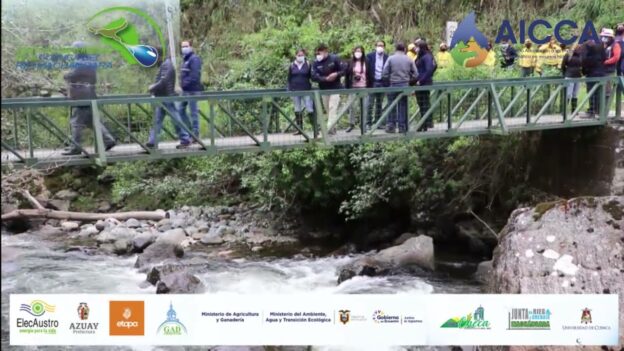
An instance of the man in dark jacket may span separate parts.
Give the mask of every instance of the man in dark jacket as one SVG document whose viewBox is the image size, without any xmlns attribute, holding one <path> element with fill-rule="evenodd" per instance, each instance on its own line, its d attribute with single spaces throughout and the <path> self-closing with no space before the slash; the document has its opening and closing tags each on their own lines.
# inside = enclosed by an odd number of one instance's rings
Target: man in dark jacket
<svg viewBox="0 0 624 351">
<path fill-rule="evenodd" d="M 81 42 L 75 42 L 72 46 L 77 52 L 75 55 L 75 68 L 63 76 L 68 87 L 67 89 L 70 99 L 77 100 L 97 99 L 96 90 L 96 84 L 97 80 L 96 69 L 96 62 L 90 61 L 89 56 L 84 53 L 80 53 L 80 50 L 85 50 L 85 44 Z M 72 108 L 72 113 L 70 119 L 71 132 L 73 141 L 80 146 L 81 143 L 81 135 L 84 129 L 92 126 L 92 110 L 91 106 L 76 106 Z M 115 139 L 103 124 L 100 125 L 103 136 L 106 152 L 116 145 Z M 74 144 L 71 144 L 62 155 L 77 155 L 81 153 L 80 149 Z"/>
<path fill-rule="evenodd" d="M 181 49 L 183 57 L 183 61 L 181 65 L 180 74 L 180 83 L 182 90 L 184 96 L 200 95 L 203 90 L 203 86 L 201 82 L 201 72 L 202 62 L 201 58 L 194 53 L 191 40 L 181 42 Z M 180 118 L 192 131 L 195 136 L 199 136 L 198 101 L 184 101 L 180 103 L 179 110 Z M 190 108 L 190 121 L 186 111 L 187 104 Z"/>
<path fill-rule="evenodd" d="M 383 82 L 383 68 L 389 56 L 385 52 L 385 43 L 382 39 L 376 42 L 375 51 L 368 54 L 367 59 L 370 69 L 367 70 L 367 78 L 371 85 L 372 88 L 380 88 L 385 86 Z M 367 125 L 368 129 L 379 120 L 382 113 L 382 105 L 385 94 L 381 93 L 374 94 L 371 94 L 369 106 Z"/>
<path fill-rule="evenodd" d="M 592 40 L 588 40 L 584 45 L 582 61 L 582 71 L 585 76 L 589 78 L 602 77 L 604 76 L 604 62 L 606 59 L 606 54 L 601 43 L 597 43 Z M 596 113 L 600 113 L 600 108 L 599 104 L 600 98 L 600 88 L 589 98 L 589 108 L 586 114 L 580 117 L 587 118 L 594 118 Z M 589 92 L 599 82 L 587 82 L 587 91 Z"/>
<path fill-rule="evenodd" d="M 516 50 L 511 44 L 509 40 L 504 40 L 501 44 L 501 52 L 503 60 L 501 64 L 501 68 L 505 68 L 513 66 L 518 55 Z"/>
<path fill-rule="evenodd" d="M 161 130 L 166 112 L 170 115 L 174 123 L 176 131 L 180 140 L 180 144 L 175 147 L 179 149 L 188 147 L 190 143 L 190 137 L 186 130 L 182 127 L 183 123 L 180 118 L 173 102 L 164 102 L 161 104 L 157 104 L 155 109 L 154 124 L 152 128 L 147 146 L 151 148 L 155 147 Z M 175 71 L 170 57 L 164 58 L 160 47 L 158 51 L 161 64 L 154 84 L 150 85 L 148 89 L 151 94 L 156 97 L 171 96 L 176 95 L 175 88 Z"/>
<path fill-rule="evenodd" d="M 320 90 L 329 90 L 342 89 L 341 77 L 345 75 L 345 68 L 339 58 L 335 55 L 328 52 L 328 47 L 324 44 L 320 44 L 316 50 L 316 59 L 312 67 L 312 81 L 317 82 Z M 334 125 L 337 121 L 337 113 L 340 102 L 340 95 L 335 94 L 331 95 L 323 95 L 322 98 L 324 107 L 328 117 L 327 124 L 330 134 L 335 134 L 335 127 Z"/>
</svg>

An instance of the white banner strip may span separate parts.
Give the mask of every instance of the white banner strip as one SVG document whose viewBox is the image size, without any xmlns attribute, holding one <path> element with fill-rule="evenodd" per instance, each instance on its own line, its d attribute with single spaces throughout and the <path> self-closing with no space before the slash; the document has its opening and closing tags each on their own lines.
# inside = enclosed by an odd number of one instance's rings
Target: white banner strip
<svg viewBox="0 0 624 351">
<path fill-rule="evenodd" d="M 189 295 L 10 295 L 10 345 L 367 345 L 519 345 L 618 345 L 618 295 L 414 295 L 410 294 L 384 295 L 233 295 L 218 294 Z"/>
</svg>

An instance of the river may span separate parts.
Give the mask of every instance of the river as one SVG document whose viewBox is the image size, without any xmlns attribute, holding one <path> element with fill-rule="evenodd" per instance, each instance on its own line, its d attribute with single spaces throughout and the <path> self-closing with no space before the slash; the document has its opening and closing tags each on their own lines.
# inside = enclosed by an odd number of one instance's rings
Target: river
<svg viewBox="0 0 624 351">
<path fill-rule="evenodd" d="M 215 263 L 209 271 L 198 276 L 208 288 L 206 293 L 273 293 L 284 294 L 317 292 L 342 294 L 365 293 L 380 293 L 385 294 L 400 293 L 417 294 L 440 293 L 478 293 L 480 287 L 472 281 L 464 278 L 454 278 L 446 274 L 436 274 L 425 277 L 405 274 L 385 277 L 356 277 L 336 286 L 338 268 L 357 256 L 306 258 L 302 256 L 291 258 L 237 259 Z M 26 233 L 17 235 L 2 234 L 2 349 L 8 348 L 9 295 L 15 293 L 155 293 L 155 287 L 144 284 L 145 276 L 133 268 L 136 256 L 124 257 L 101 255 L 87 255 L 78 251 L 65 253 L 63 243 L 42 240 L 35 234 Z M 66 347 L 62 350 L 132 350 L 127 348 L 99 347 Z M 11 347 L 12 350 L 58 350 L 58 347 Z M 348 350 L 343 348 L 332 348 L 318 347 L 313 350 Z M 165 350 L 161 348 L 145 347 L 133 350 Z"/>
</svg>

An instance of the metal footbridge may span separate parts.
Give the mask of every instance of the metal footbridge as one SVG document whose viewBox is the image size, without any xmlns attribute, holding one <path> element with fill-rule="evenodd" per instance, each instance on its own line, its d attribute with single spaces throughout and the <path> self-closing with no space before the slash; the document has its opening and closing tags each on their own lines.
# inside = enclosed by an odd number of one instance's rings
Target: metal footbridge
<svg viewBox="0 0 624 351">
<path fill-rule="evenodd" d="M 122 161 L 155 160 L 229 153 L 266 151 L 307 147 L 327 147 L 365 143 L 493 134 L 502 135 L 518 132 L 606 125 L 612 118 L 621 119 L 624 77 L 603 77 L 574 79 L 548 78 L 443 82 L 423 87 L 326 90 L 315 90 L 294 92 L 282 90 L 210 91 L 194 96 L 153 97 L 146 95 L 119 95 L 103 96 L 93 100 L 71 100 L 64 98 L 41 98 L 37 97 L 2 99 L 1 106 L 2 130 L 2 167 L 32 167 L 43 168 L 94 164 L 101 165 Z M 167 102 L 199 101 L 200 135 L 195 135 L 185 126 L 181 126 L 196 140 L 189 148 L 178 149 L 173 125 L 168 117 L 157 148 L 149 148 L 146 143 L 153 121 L 154 107 Z M 72 140 L 69 127 L 71 108 L 85 106 L 92 108 L 93 129 L 80 146 Z M 388 133 L 382 128 L 401 97 L 408 97 L 409 129 L 407 133 Z M 317 130 L 307 117 L 302 128 L 296 125 L 291 101 L 293 96 L 308 96 L 314 101 Z M 368 109 L 361 108 L 368 95 L 396 93 L 396 98 L 385 100 L 381 116 L 370 130 L 362 127 L 368 119 Z M 323 95 L 341 95 L 338 117 L 328 126 L 327 114 L 322 107 Z M 574 81 L 583 86 L 577 108 L 572 111 L 566 100 L 566 87 Z M 118 140 L 117 146 L 108 152 L 105 148 L 100 123 L 104 123 Z M 424 90 L 430 91 L 430 109 L 420 112 L 413 93 Z M 594 118 L 587 118 L 583 111 L 587 109 L 591 98 L 600 106 Z M 348 125 L 349 113 L 355 113 L 359 125 L 348 134 L 344 130 Z M 64 147 L 76 147 L 82 152 L 78 155 L 63 156 Z M 424 131 L 419 131 L 429 117 L 435 119 L 434 127 Z M 613 84 L 613 94 L 607 95 L 607 84 Z M 328 133 L 334 126 L 339 130 L 336 134 Z M 586 90 L 587 82 L 592 88 Z"/>
</svg>

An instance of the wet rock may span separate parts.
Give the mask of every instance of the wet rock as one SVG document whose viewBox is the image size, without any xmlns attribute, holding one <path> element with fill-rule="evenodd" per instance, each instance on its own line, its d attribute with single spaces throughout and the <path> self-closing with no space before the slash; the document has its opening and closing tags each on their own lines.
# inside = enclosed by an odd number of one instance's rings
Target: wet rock
<svg viewBox="0 0 624 351">
<path fill-rule="evenodd" d="M 139 234 L 135 237 L 132 240 L 132 252 L 139 253 L 143 252 L 148 246 L 155 242 L 157 236 L 153 233 L 149 232 L 146 232 Z"/>
<path fill-rule="evenodd" d="M 263 247 L 261 246 L 255 246 L 251 248 L 252 253 L 253 252 L 257 252 L 262 251 Z"/>
<path fill-rule="evenodd" d="M 79 236 L 84 237 L 86 237 L 98 234 L 100 232 L 96 227 L 95 225 L 89 224 L 87 225 L 82 227 L 80 232 L 79 235 Z"/>
<path fill-rule="evenodd" d="M 124 226 L 118 226 L 109 230 L 107 229 L 101 232 L 96 236 L 96 240 L 101 243 L 112 242 L 122 239 L 130 240 L 136 235 L 136 231 L 133 230 Z"/>
<path fill-rule="evenodd" d="M 488 292 L 497 293 L 549 294 L 602 293 L 607 289 L 611 294 L 619 294 L 619 344 L 624 344 L 624 243 L 621 239 L 624 226 L 624 196 L 578 198 L 540 205 L 533 208 L 524 208 L 514 211 L 500 235 L 500 243 L 494 252 L 493 263 L 493 272 L 488 284 Z M 588 232 L 586 228 L 593 228 L 593 232 Z"/>
<path fill-rule="evenodd" d="M 346 265 L 340 269 L 337 283 L 339 284 L 356 276 L 377 276 L 389 274 L 391 267 L 387 263 L 381 262 L 370 256 L 365 256 Z"/>
<path fill-rule="evenodd" d="M 129 228 L 136 228 L 141 227 L 141 224 L 137 219 L 131 218 L 127 220 L 126 219 L 125 226 Z"/>
<path fill-rule="evenodd" d="M 108 254 L 114 254 L 115 252 L 115 245 L 111 243 L 104 243 L 99 246 L 99 248 L 103 253 Z"/>
<path fill-rule="evenodd" d="M 188 272 L 178 272 L 176 273 L 172 273 L 161 277 L 156 286 L 156 294 L 169 294 L 199 293 L 204 290 L 204 286 L 200 279 Z"/>
<path fill-rule="evenodd" d="M 77 230 L 80 226 L 81 225 L 77 222 L 71 221 L 66 221 L 61 223 L 61 228 L 65 231 L 70 231 Z"/>
<path fill-rule="evenodd" d="M 411 233 L 402 233 L 398 238 L 394 240 L 393 245 L 400 245 L 404 243 L 409 239 L 413 237 L 417 236 L 417 234 Z"/>
<path fill-rule="evenodd" d="M 209 234 L 205 234 L 201 239 L 200 241 L 202 244 L 209 245 L 220 245 L 224 243 L 224 239 L 218 236 L 213 236 Z"/>
<path fill-rule="evenodd" d="M 98 204 L 97 211 L 103 213 L 109 212 L 112 208 L 112 205 L 107 201 L 100 201 Z"/>
<path fill-rule="evenodd" d="M 167 218 L 164 218 L 157 223 L 156 226 L 159 231 L 163 231 L 163 232 L 171 229 L 172 227 L 171 223 L 171 219 Z"/>
<path fill-rule="evenodd" d="M 119 255 L 123 255 L 127 253 L 131 245 L 129 241 L 126 239 L 119 239 L 114 242 L 114 252 Z"/>
<path fill-rule="evenodd" d="M 174 244 L 170 242 L 162 241 L 157 241 L 150 245 L 137 257 L 137 261 L 135 263 L 135 268 L 139 268 L 140 270 L 144 271 L 152 265 L 159 264 L 163 262 L 170 261 L 177 262 L 179 258 L 184 257 L 184 249 L 179 245 Z"/>
<path fill-rule="evenodd" d="M 489 261 L 484 261 L 478 264 L 476 272 L 474 274 L 474 279 L 479 282 L 483 284 L 487 284 L 488 280 L 489 281 L 492 274 L 492 262 L 491 260 Z"/>
<path fill-rule="evenodd" d="M 160 242 L 164 242 L 171 243 L 177 245 L 182 243 L 187 238 L 186 233 L 182 228 L 175 228 L 177 229 L 172 229 L 165 232 L 159 235 L 156 241 Z"/>
<path fill-rule="evenodd" d="M 43 225 L 45 226 L 40 227 L 36 230 L 38 235 L 43 237 L 48 236 L 58 236 L 64 234 L 64 233 L 63 229 L 55 226 L 47 225 Z"/>
<path fill-rule="evenodd" d="M 76 199 L 79 195 L 77 192 L 72 190 L 66 189 L 67 190 L 62 190 L 58 192 L 53 196 L 56 198 L 62 200 L 71 200 L 69 201 Z"/>
<path fill-rule="evenodd" d="M 106 227 L 106 222 L 103 220 L 98 220 L 95 224 L 96 229 L 99 231 L 101 231 L 105 229 Z"/>
<path fill-rule="evenodd" d="M 434 259 L 434 252 L 433 239 L 427 236 L 418 236 L 407 240 L 403 244 L 385 249 L 379 252 L 374 258 L 380 261 L 387 262 L 394 266 L 417 265 L 425 269 L 434 270 L 435 266 Z"/>
</svg>

